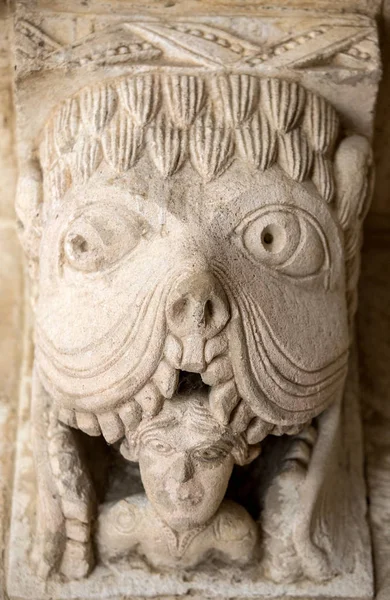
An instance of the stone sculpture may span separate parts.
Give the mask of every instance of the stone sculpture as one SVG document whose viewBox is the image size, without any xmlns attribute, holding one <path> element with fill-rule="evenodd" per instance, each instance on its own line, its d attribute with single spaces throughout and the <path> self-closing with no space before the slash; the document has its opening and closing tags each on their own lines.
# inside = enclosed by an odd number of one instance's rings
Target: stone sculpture
<svg viewBox="0 0 390 600">
<path fill-rule="evenodd" d="M 143 419 L 129 442 L 125 441 L 122 451 L 129 460 L 139 461 L 142 479 L 146 494 L 153 508 L 146 505 L 144 496 L 119 501 L 103 508 L 99 518 L 98 543 L 100 555 L 109 557 L 128 552 L 136 545 L 146 546 L 144 553 L 157 566 L 195 565 L 214 549 L 234 560 L 244 563 L 252 558 L 256 540 L 256 526 L 248 514 L 239 506 L 224 501 L 220 510 L 232 471 L 234 462 L 243 466 L 255 457 L 249 454 L 247 442 L 243 435 L 234 435 L 227 426 L 220 424 L 209 411 L 207 394 L 196 394 L 176 396 L 166 402 L 158 415 L 149 419 Z"/>
<path fill-rule="evenodd" d="M 256 571 L 269 580 L 323 582 L 354 569 L 354 558 L 346 552 L 347 545 L 365 546 L 353 520 L 358 519 L 348 487 L 348 464 L 343 452 L 343 429 L 346 417 L 345 389 L 356 297 L 361 227 L 369 199 L 371 156 L 368 140 L 344 130 L 332 105 L 294 80 L 250 74 L 241 66 L 225 72 L 188 66 L 137 67 L 134 72 L 84 85 L 54 109 L 40 135 L 36 153 L 24 167 L 19 188 L 18 215 L 35 291 L 35 353 L 32 398 L 32 432 L 38 489 L 36 529 L 33 556 L 42 580 L 61 574 L 68 580 L 88 577 L 96 564 L 131 563 L 136 554 L 155 569 L 188 569 L 215 560 Z M 144 493 L 125 485 L 115 500 L 109 497 L 110 468 L 104 468 L 105 460 L 121 461 L 138 461 Z M 256 507 L 239 494 L 252 481 Z M 104 483 L 95 475 L 101 469 Z"/>
</svg>

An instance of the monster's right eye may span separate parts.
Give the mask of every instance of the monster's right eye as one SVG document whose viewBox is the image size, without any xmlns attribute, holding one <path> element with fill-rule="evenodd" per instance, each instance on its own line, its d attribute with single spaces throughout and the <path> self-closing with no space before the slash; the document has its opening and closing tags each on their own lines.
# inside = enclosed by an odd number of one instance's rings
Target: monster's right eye
<svg viewBox="0 0 390 600">
<path fill-rule="evenodd" d="M 86 272 L 91 272 L 105 269 L 113 265 L 136 248 L 145 232 L 145 226 L 133 215 L 119 211 L 114 214 L 100 211 L 95 207 L 91 207 L 74 220 L 66 232 L 63 241 L 63 255 L 66 263 L 74 269 Z"/>
</svg>

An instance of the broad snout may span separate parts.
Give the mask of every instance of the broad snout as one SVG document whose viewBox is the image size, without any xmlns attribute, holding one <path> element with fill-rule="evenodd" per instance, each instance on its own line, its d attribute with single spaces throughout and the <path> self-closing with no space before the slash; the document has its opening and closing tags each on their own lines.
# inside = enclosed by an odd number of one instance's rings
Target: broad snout
<svg viewBox="0 0 390 600">
<path fill-rule="evenodd" d="M 166 306 L 167 323 L 170 330 L 183 344 L 182 370 L 199 373 L 205 369 L 204 352 L 204 346 L 207 341 L 219 333 L 227 323 L 230 317 L 230 311 L 227 297 L 221 285 L 213 275 L 207 272 L 201 272 L 185 277 L 170 291 Z"/>
</svg>

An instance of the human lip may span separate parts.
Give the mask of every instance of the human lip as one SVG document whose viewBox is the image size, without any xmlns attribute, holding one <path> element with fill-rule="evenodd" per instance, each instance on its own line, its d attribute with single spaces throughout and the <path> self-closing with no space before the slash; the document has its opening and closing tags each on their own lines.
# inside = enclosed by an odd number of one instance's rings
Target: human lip
<svg viewBox="0 0 390 600">
<path fill-rule="evenodd" d="M 176 505 L 184 506 L 188 506 L 190 507 L 198 505 L 201 502 L 202 498 L 201 496 L 188 496 L 190 497 L 183 498 L 177 497 L 175 501 Z"/>
</svg>

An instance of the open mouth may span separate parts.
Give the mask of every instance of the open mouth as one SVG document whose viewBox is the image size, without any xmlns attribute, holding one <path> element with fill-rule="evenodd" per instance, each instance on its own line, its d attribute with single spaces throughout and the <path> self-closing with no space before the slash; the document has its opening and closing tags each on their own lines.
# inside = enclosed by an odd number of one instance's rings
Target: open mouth
<svg viewBox="0 0 390 600">
<path fill-rule="evenodd" d="M 204 383 L 200 374 L 191 372 L 184 371 L 180 371 L 179 374 L 178 384 L 176 393 L 181 396 L 188 396 L 199 392 L 208 394 L 211 387 Z"/>
<path fill-rule="evenodd" d="M 65 409 L 59 410 L 59 420 L 92 436 L 102 435 L 109 444 L 114 443 L 125 436 L 126 432 L 136 427 L 141 417 L 150 418 L 158 414 L 166 400 L 170 400 L 177 395 L 189 395 L 197 393 L 208 396 L 211 409 L 221 421 L 227 423 L 230 415 L 240 400 L 234 378 L 233 370 L 228 351 L 228 342 L 224 332 L 207 341 L 204 346 L 204 358 L 198 368 L 191 371 L 185 369 L 181 343 L 171 335 L 167 337 L 163 355 L 153 374 L 136 394 L 116 409 L 102 413 L 82 412 Z"/>
<path fill-rule="evenodd" d="M 216 338 L 206 343 L 204 354 L 204 362 L 196 369 L 187 370 L 182 362 L 177 346 L 178 342 L 168 338 L 164 354 L 151 378 L 134 397 L 135 401 L 141 408 L 143 416 L 151 417 L 158 413 L 165 400 L 169 400 L 177 396 L 190 396 L 194 394 L 208 395 L 210 407 L 221 406 L 230 414 L 239 402 L 239 397 L 234 378 L 233 368 L 228 353 L 227 341 Z"/>
<path fill-rule="evenodd" d="M 103 413 L 83 412 L 61 408 L 58 415 L 59 420 L 92 436 L 103 436 L 108 444 L 112 444 L 125 437 L 129 431 L 134 431 L 142 418 L 151 418 L 158 414 L 166 400 L 172 400 L 176 396 L 189 396 L 199 394 L 208 398 L 209 407 L 213 415 L 221 424 L 226 425 L 235 421 L 234 430 L 239 433 L 245 430 L 255 415 L 240 396 L 236 384 L 232 364 L 229 356 L 227 338 L 223 332 L 205 343 L 203 360 L 198 369 L 189 370 L 182 367 L 182 350 L 180 342 L 170 334 L 167 338 L 163 355 L 152 376 L 134 396 L 115 409 Z M 272 431 L 276 435 L 296 433 L 297 426 L 274 426 L 270 423 L 260 422 L 261 438 Z M 257 422 L 262 420 L 256 417 Z"/>
</svg>

